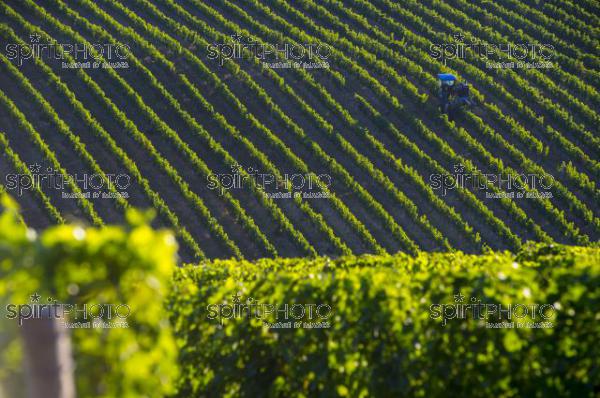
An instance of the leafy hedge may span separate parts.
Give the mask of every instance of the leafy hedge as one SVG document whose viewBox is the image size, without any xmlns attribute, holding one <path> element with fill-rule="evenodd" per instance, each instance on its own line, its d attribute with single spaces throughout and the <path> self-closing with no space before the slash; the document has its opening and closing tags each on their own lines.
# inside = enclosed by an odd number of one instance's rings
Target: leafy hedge
<svg viewBox="0 0 600 398">
<path fill-rule="evenodd" d="M 203 396 L 352 396 L 446 396 L 450 390 L 457 396 L 591 396 L 600 390 L 600 329 L 597 312 L 600 305 L 600 250 L 596 248 L 526 245 L 520 254 L 494 253 L 479 256 L 462 253 L 347 257 L 337 259 L 267 259 L 256 262 L 222 260 L 178 268 L 167 304 L 180 346 L 181 376 L 178 385 L 178 397 Z M 485 304 L 549 304 L 544 313 L 549 319 L 513 318 L 515 328 L 488 328 L 485 320 L 448 319 L 444 326 L 437 304 L 459 305 L 461 294 L 465 305 L 475 298 Z M 311 320 L 329 322 L 330 328 L 267 329 L 262 320 L 285 322 L 285 313 L 279 317 L 226 317 L 236 302 L 241 304 L 256 303 L 275 305 L 322 304 L 331 306 L 329 317 Z M 517 328 L 516 322 L 551 322 L 551 328 Z M 498 320 L 490 316 L 486 321 L 496 324 Z M 224 317 L 214 317 L 219 310 Z"/>
<path fill-rule="evenodd" d="M 0 301 L 3 307 L 0 322 L 0 388 L 5 387 L 15 391 L 6 396 L 19 396 L 19 365 L 22 361 L 19 345 L 17 320 L 8 318 L 9 313 L 6 304 L 20 305 L 30 302 L 30 295 L 39 294 L 44 300 L 51 297 L 58 303 L 76 305 L 81 309 L 85 305 L 103 305 L 110 303 L 129 306 L 130 312 L 126 319 L 128 328 L 69 328 L 76 368 L 74 376 L 78 397 L 161 397 L 171 392 L 176 374 L 176 346 L 163 304 L 170 276 L 175 266 L 177 244 L 171 232 L 155 231 L 148 224 L 149 216 L 139 212 L 127 211 L 128 226 L 105 226 L 101 228 L 87 228 L 76 225 L 62 225 L 50 227 L 39 234 L 25 226 L 12 199 L 5 195 L 0 195 Z"/>
</svg>

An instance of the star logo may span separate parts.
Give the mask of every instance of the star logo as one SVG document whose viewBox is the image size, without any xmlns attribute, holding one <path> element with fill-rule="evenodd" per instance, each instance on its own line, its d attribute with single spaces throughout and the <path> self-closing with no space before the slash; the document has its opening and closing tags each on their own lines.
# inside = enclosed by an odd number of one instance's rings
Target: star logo
<svg viewBox="0 0 600 398">
<path fill-rule="evenodd" d="M 232 297 L 235 304 L 239 304 L 240 302 L 241 295 L 240 297 L 239 293 L 235 293 Z"/>
<path fill-rule="evenodd" d="M 460 164 L 455 164 L 454 167 L 454 172 L 458 173 L 462 173 L 463 172 L 465 168 L 464 165 Z"/>
<path fill-rule="evenodd" d="M 29 168 L 30 171 L 35 174 L 39 173 L 41 167 L 42 166 L 37 163 L 34 164 L 30 165 Z"/>
<path fill-rule="evenodd" d="M 231 169 L 232 173 L 237 174 L 241 171 L 242 168 L 238 163 L 234 163 L 236 164 L 231 165 Z"/>
<path fill-rule="evenodd" d="M 452 35 L 455 40 L 460 42 L 464 41 L 464 36 L 463 34 L 459 32 L 460 33 L 456 33 Z"/>
<path fill-rule="evenodd" d="M 243 36 L 239 34 L 241 33 L 234 33 L 236 34 L 232 34 L 231 37 L 234 41 L 239 42 L 240 42 L 243 37 Z"/>
<path fill-rule="evenodd" d="M 459 291 L 459 293 L 454 295 L 454 301 L 458 303 L 462 303 L 463 302 L 465 297 Z"/>
<path fill-rule="evenodd" d="M 41 297 L 37 292 L 30 296 L 30 298 L 31 302 L 35 303 L 39 302 L 39 301 Z"/>
<path fill-rule="evenodd" d="M 30 41 L 33 43 L 39 43 L 41 37 L 42 36 L 37 33 L 34 33 L 30 35 Z"/>
</svg>

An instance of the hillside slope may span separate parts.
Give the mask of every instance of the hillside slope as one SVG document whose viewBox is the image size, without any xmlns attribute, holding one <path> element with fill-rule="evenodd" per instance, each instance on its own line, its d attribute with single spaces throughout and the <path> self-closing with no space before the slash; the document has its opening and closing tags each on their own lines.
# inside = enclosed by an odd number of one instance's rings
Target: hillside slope
<svg viewBox="0 0 600 398">
<path fill-rule="evenodd" d="M 155 208 L 158 225 L 172 228 L 180 241 L 183 259 L 285 257 L 458 250 L 477 253 L 486 248 L 517 250 L 527 240 L 585 245 L 600 239 L 599 140 L 600 77 L 598 5 L 592 1 L 524 1 L 354 0 L 244 1 L 214 0 L 75 0 L 4 0 L 0 5 L 0 163 L 1 185 L 21 202 L 26 222 L 36 228 L 74 218 L 96 225 L 122 222 L 126 207 Z M 475 107 L 456 111 L 451 122 L 439 111 L 437 73 L 452 73 L 470 85 Z"/>
</svg>

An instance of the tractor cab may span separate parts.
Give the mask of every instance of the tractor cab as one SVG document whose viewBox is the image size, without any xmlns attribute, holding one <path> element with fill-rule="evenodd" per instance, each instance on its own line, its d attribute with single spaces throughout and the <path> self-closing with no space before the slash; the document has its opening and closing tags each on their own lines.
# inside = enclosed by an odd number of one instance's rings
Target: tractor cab
<svg viewBox="0 0 600 398">
<path fill-rule="evenodd" d="M 453 74 L 445 73 L 441 74 L 438 74 L 438 84 L 441 90 L 445 90 L 449 89 L 453 87 L 457 79 L 456 78 Z"/>
<path fill-rule="evenodd" d="M 438 74 L 438 81 L 439 91 L 438 95 L 440 102 L 440 110 L 444 113 L 448 114 L 450 120 L 453 120 L 453 111 L 461 107 L 471 107 L 474 103 L 470 96 L 469 87 L 468 83 L 458 83 L 455 75 L 447 73 Z"/>
</svg>

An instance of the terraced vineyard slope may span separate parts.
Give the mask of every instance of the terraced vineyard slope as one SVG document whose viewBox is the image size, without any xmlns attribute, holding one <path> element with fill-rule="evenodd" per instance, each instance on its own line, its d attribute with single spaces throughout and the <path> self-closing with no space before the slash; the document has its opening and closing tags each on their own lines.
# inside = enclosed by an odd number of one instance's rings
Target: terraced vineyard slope
<svg viewBox="0 0 600 398">
<path fill-rule="evenodd" d="M 25 223 L 36 228 L 74 220 L 91 225 L 122 223 L 128 207 L 154 209 L 156 225 L 174 230 L 184 262 L 210 258 L 308 257 L 394 252 L 517 250 L 527 241 L 588 245 L 600 238 L 600 134 L 600 52 L 600 8 L 593 1 L 537 1 L 390 0 L 239 0 L 4 0 L 0 5 L 0 192 L 6 191 L 21 203 Z M 457 82 L 469 82 L 469 105 L 443 113 L 438 76 L 443 73 L 455 75 Z"/>
</svg>

